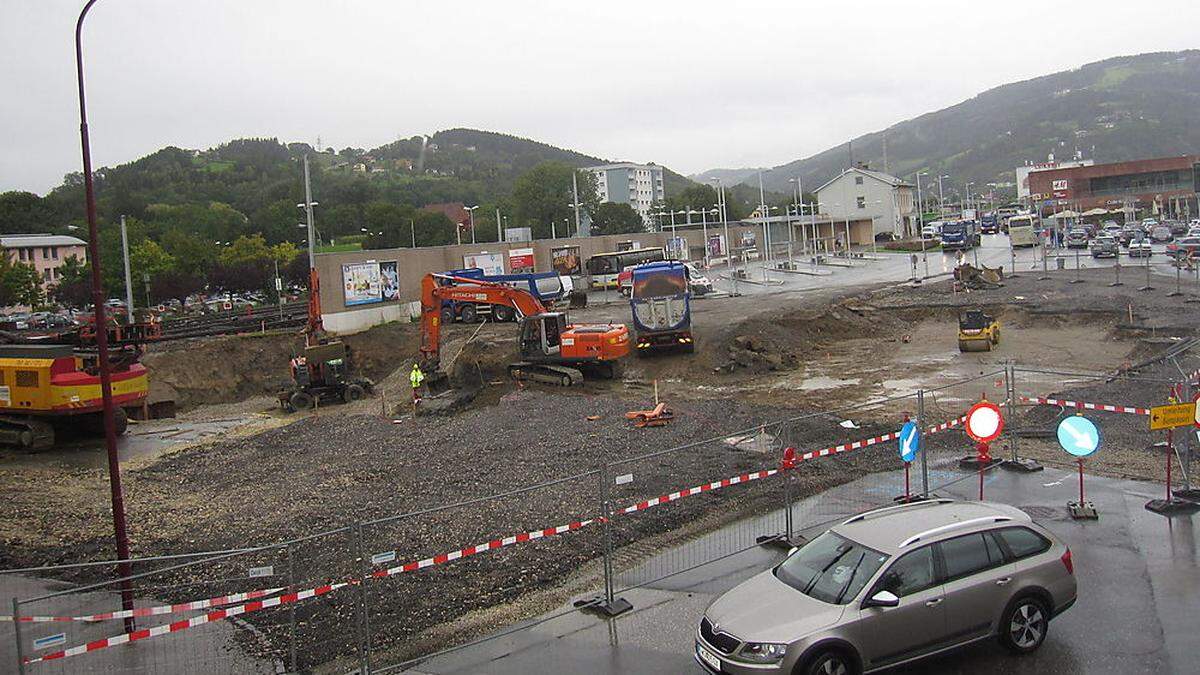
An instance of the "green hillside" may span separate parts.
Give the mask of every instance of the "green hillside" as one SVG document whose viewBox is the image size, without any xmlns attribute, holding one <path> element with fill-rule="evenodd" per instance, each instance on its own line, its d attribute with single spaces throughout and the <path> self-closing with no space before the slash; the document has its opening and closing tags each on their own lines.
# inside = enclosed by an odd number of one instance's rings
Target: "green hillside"
<svg viewBox="0 0 1200 675">
<path fill-rule="evenodd" d="M 955 192 L 968 180 L 980 185 L 1015 181 L 1014 168 L 1028 161 L 1044 161 L 1048 153 L 1068 159 L 1077 149 L 1100 162 L 1200 152 L 1200 50 L 1190 50 L 1114 58 L 1042 77 L 993 88 L 959 104 L 893 125 L 885 130 L 852 139 L 854 160 L 883 169 L 883 139 L 886 134 L 889 173 L 912 179 L 917 171 L 951 175 Z M 763 176 L 770 189 L 787 190 L 787 180 L 799 175 L 807 186 L 816 186 L 837 175 L 849 162 L 849 146 L 845 142 L 813 156 L 776 167 Z"/>
</svg>

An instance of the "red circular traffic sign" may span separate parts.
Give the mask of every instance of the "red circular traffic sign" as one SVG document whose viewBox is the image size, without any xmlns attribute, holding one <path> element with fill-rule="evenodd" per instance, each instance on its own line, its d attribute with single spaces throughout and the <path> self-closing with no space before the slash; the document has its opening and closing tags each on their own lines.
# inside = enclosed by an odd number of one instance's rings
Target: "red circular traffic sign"
<svg viewBox="0 0 1200 675">
<path fill-rule="evenodd" d="M 968 436 L 977 442 L 988 443 L 999 437 L 1003 429 L 1004 423 L 1002 412 L 999 406 L 988 401 L 981 401 L 970 408 L 966 415 L 965 430 Z"/>
</svg>

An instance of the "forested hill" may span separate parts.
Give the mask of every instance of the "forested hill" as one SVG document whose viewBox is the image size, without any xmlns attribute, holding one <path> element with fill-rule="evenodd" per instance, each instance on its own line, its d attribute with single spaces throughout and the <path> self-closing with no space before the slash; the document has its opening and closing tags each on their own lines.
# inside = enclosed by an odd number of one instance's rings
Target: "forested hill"
<svg viewBox="0 0 1200 675">
<path fill-rule="evenodd" d="M 959 104 L 893 125 L 885 130 L 860 136 L 852 140 L 854 160 L 883 170 L 883 141 L 886 136 L 889 173 L 912 180 L 917 171 L 953 176 L 946 192 L 957 191 L 967 180 L 980 184 L 1015 181 L 1014 168 L 1028 161 L 1044 161 L 1049 153 L 1067 159 L 1078 149 L 1098 162 L 1104 162 L 1200 152 L 1200 49 L 1113 58 L 1037 78 L 993 88 Z M 821 153 L 774 168 L 763 176 L 768 187 L 786 191 L 789 178 L 800 177 L 805 186 L 817 186 L 833 177 L 850 164 L 850 147 L 844 142 Z"/>
<path fill-rule="evenodd" d="M 426 138 L 418 136 L 374 148 L 316 149 L 305 143 L 283 143 L 275 139 L 239 139 L 204 151 L 168 147 L 126 164 L 96 171 L 98 207 L 101 218 L 110 223 L 123 214 L 142 223 L 186 224 L 202 238 L 225 242 L 242 234 L 260 232 L 268 242 L 297 240 L 298 203 L 303 201 L 301 158 L 309 154 L 315 199 L 321 203 L 317 217 L 325 238 L 351 237 L 371 228 L 368 207 L 380 203 L 418 207 L 431 203 L 458 202 L 482 205 L 476 216 L 487 224 L 497 208 L 514 219 L 517 209 L 512 194 L 518 178 L 543 162 L 557 162 L 574 168 L 603 163 L 607 160 L 527 139 L 486 131 L 453 128 Z M 29 232 L 67 232 L 67 226 L 83 223 L 82 174 L 71 174 L 44 198 L 25 192 L 0 193 L 0 233 Z M 695 184 L 668 169 L 665 182 L 669 193 Z"/>
</svg>

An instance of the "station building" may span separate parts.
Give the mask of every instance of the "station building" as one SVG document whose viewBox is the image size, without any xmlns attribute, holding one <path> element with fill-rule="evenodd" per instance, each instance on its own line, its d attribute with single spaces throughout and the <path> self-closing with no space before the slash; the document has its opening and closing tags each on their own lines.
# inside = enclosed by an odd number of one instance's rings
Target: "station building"
<svg viewBox="0 0 1200 675">
<path fill-rule="evenodd" d="M 1046 213 L 1067 208 L 1078 212 L 1098 208 L 1113 208 L 1134 209 L 1151 214 L 1188 218 L 1200 215 L 1196 197 L 1200 190 L 1200 155 L 1179 156 L 1043 170 L 1029 174 L 1030 200 Z"/>
</svg>

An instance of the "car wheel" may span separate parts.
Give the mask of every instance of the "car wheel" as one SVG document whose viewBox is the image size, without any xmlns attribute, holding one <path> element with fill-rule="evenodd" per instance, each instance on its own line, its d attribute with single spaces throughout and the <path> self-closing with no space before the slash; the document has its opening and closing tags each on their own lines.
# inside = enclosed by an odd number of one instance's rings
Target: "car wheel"
<svg viewBox="0 0 1200 675">
<path fill-rule="evenodd" d="M 297 391 L 292 394 L 289 400 L 292 407 L 296 410 L 305 410 L 313 408 L 316 401 L 314 397 L 308 393 L 303 391 Z"/>
<path fill-rule="evenodd" d="M 844 652 L 836 650 L 830 650 L 821 653 L 811 660 L 801 672 L 805 675 L 854 675 L 858 672 L 854 663 Z"/>
<path fill-rule="evenodd" d="M 1048 628 L 1049 614 L 1043 602 L 1032 596 L 1025 596 L 1013 602 L 1002 618 L 1000 641 L 1004 647 L 1018 654 L 1031 653 L 1040 647 L 1046 636 Z"/>
<path fill-rule="evenodd" d="M 474 323 L 478 321 L 478 314 L 476 306 L 472 304 L 468 304 L 461 309 L 460 317 L 464 323 Z"/>
</svg>

